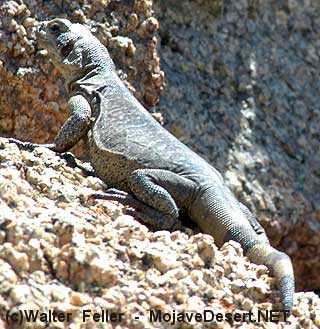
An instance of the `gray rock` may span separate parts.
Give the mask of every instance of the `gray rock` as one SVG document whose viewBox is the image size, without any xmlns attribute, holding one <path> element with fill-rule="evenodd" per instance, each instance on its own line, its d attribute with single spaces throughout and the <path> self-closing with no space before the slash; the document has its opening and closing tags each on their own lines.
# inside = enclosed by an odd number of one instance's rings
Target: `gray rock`
<svg viewBox="0 0 320 329">
<path fill-rule="evenodd" d="M 319 224 L 320 177 L 319 172 L 320 150 L 320 112 L 319 99 L 320 81 L 319 77 L 320 57 L 320 3 L 313 1 L 299 1 L 255 2 L 245 0 L 239 1 L 168 1 L 156 1 L 156 15 L 159 19 L 161 43 L 160 54 L 167 81 L 158 109 L 164 116 L 166 127 L 220 170 L 224 174 L 229 185 L 243 202 L 256 212 L 274 243 L 284 250 L 290 252 L 294 262 L 299 288 L 315 289 L 320 287 L 320 253 L 319 242 L 311 238 L 320 235 Z"/>
</svg>

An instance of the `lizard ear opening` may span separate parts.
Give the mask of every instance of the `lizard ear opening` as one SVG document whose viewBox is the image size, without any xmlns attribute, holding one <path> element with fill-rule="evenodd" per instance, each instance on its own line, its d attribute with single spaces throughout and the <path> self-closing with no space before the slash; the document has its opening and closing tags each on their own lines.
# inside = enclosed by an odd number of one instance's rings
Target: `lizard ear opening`
<svg viewBox="0 0 320 329">
<path fill-rule="evenodd" d="M 60 52 L 63 58 L 67 57 L 73 49 L 74 45 L 75 44 L 71 41 L 68 42 L 68 43 L 61 48 Z"/>
</svg>

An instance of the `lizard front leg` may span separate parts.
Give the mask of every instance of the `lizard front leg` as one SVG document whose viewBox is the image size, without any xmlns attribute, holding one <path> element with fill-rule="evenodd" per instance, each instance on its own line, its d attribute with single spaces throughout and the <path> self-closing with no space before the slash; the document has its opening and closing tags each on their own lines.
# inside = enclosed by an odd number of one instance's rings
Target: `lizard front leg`
<svg viewBox="0 0 320 329">
<path fill-rule="evenodd" d="M 64 123 L 54 141 L 54 145 L 51 149 L 60 153 L 67 151 L 75 145 L 86 133 L 90 125 L 91 119 L 91 109 L 90 105 L 84 96 L 79 94 L 71 97 L 68 103 L 69 107 L 70 115 L 66 122 Z"/>
<path fill-rule="evenodd" d="M 61 153 L 67 151 L 71 148 L 83 137 L 87 130 L 90 124 L 91 114 L 91 109 L 90 105 L 86 99 L 82 95 L 78 94 L 71 97 L 68 103 L 70 115 L 67 120 L 61 128 L 53 143 L 49 144 L 40 144 L 27 142 L 23 142 L 13 138 L 9 138 L 9 142 L 14 143 L 20 146 L 31 150 L 38 146 L 46 147 L 54 151 Z"/>
</svg>

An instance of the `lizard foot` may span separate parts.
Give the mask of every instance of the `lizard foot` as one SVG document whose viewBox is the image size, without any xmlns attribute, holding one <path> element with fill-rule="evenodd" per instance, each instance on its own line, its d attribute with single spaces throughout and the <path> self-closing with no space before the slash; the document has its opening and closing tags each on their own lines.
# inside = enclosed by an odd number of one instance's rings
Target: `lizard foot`
<svg viewBox="0 0 320 329">
<path fill-rule="evenodd" d="M 97 177 L 96 173 L 92 169 L 88 168 L 92 166 L 89 165 L 88 167 L 85 165 L 79 164 L 76 158 L 73 154 L 69 152 L 65 152 L 58 155 L 65 160 L 70 167 L 77 168 L 81 169 L 85 174 L 86 176 L 90 176 Z"/>
<path fill-rule="evenodd" d="M 66 160 L 67 164 L 72 167 L 77 167 L 84 171 L 87 176 L 96 176 L 95 172 L 82 165 L 78 163 L 74 155 L 69 152 L 61 153 L 57 152 L 59 156 L 65 160 Z M 20 140 L 13 138 L 9 138 L 9 143 L 13 143 L 17 145 L 18 147 L 31 151 L 38 147 L 44 147 L 50 149 L 54 151 L 55 147 L 55 144 L 40 144 L 29 142 L 20 141 Z"/>
<path fill-rule="evenodd" d="M 130 207 L 126 209 L 126 214 L 139 217 L 144 223 L 153 227 L 159 230 L 176 230 L 181 229 L 181 223 L 149 206 L 144 203 L 128 193 L 114 188 L 109 188 L 106 192 L 102 193 L 96 193 L 89 195 L 88 199 L 89 198 L 110 200 L 111 201 L 117 201 Z"/>
<path fill-rule="evenodd" d="M 181 230 L 182 228 L 180 221 L 176 221 L 169 217 L 150 207 L 146 205 L 142 205 L 142 209 L 138 211 L 135 209 L 126 209 L 125 213 L 134 217 L 138 217 L 142 220 L 144 224 L 152 226 L 155 230 L 165 230 L 172 231 Z"/>
</svg>

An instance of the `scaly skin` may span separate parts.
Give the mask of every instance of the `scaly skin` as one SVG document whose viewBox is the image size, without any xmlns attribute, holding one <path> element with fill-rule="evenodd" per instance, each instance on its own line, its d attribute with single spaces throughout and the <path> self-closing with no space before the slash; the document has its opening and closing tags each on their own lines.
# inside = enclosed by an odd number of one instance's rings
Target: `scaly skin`
<svg viewBox="0 0 320 329">
<path fill-rule="evenodd" d="M 257 220 L 243 204 L 239 203 L 224 182 L 219 172 L 158 124 L 128 90 L 116 74 L 113 63 L 106 48 L 82 25 L 72 24 L 66 19 L 54 19 L 41 25 L 38 34 L 39 45 L 48 49 L 49 56 L 64 76 L 70 94 L 69 105 L 71 115 L 61 129 L 53 144 L 47 147 L 59 152 L 67 151 L 82 138 L 87 139 L 92 166 L 98 176 L 108 184 L 133 194 L 138 199 L 154 211 L 153 215 L 161 228 L 172 228 L 177 222 L 179 213 L 184 212 L 206 233 L 211 234 L 219 246 L 231 239 L 240 243 L 245 253 L 253 262 L 266 265 L 277 280 L 282 302 L 282 308 L 290 312 L 292 308 L 294 289 L 294 276 L 290 258 L 270 245 L 263 229 Z"/>
</svg>

